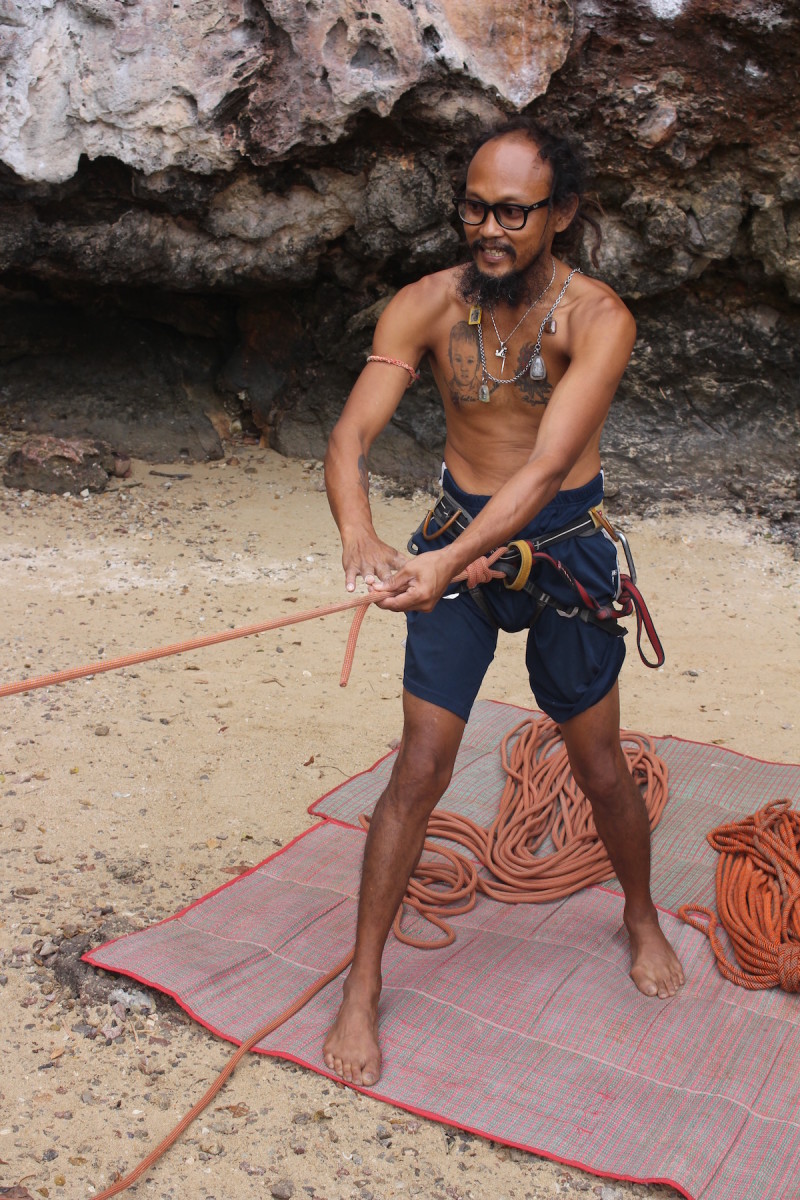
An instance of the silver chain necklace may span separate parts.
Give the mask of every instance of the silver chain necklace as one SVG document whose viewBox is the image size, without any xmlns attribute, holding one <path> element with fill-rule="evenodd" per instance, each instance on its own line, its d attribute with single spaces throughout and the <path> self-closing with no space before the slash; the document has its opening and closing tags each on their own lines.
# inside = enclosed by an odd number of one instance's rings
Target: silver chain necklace
<svg viewBox="0 0 800 1200">
<path fill-rule="evenodd" d="M 493 376 L 487 369 L 481 324 L 478 324 L 478 334 L 479 350 L 483 376 L 483 381 L 478 392 L 478 400 L 487 404 L 490 400 L 490 393 L 486 379 L 499 384 L 515 382 L 527 373 L 531 379 L 542 381 L 547 378 L 546 366 L 541 355 L 541 343 L 544 332 L 565 294 L 572 277 L 581 270 L 575 267 L 569 273 L 558 295 L 541 323 L 533 353 L 530 359 L 521 370 L 507 380 Z"/>
<path fill-rule="evenodd" d="M 556 260 L 551 256 L 552 266 L 552 273 L 549 281 L 541 293 L 529 306 L 507 337 L 502 338 L 499 333 L 491 306 L 489 308 L 490 316 L 499 345 L 499 349 L 495 351 L 495 357 L 501 358 L 501 376 L 504 375 L 505 362 L 508 348 L 508 344 L 513 336 L 523 323 L 534 307 L 540 303 L 553 284 L 556 274 Z"/>
</svg>

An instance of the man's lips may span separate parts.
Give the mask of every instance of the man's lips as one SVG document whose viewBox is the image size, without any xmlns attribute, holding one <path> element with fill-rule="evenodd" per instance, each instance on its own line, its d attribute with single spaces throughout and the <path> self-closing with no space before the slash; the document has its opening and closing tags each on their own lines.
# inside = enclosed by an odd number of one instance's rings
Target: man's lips
<svg viewBox="0 0 800 1200">
<path fill-rule="evenodd" d="M 488 245 L 482 242 L 478 242 L 473 245 L 473 254 L 480 254 L 489 261 L 500 261 L 504 258 L 511 258 L 512 262 L 516 258 L 516 254 L 511 247 L 500 245 Z"/>
</svg>

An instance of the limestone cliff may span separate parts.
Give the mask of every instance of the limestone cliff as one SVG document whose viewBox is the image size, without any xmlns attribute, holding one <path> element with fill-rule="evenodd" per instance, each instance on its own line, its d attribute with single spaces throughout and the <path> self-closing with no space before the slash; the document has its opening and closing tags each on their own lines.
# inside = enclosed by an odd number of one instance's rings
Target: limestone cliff
<svg viewBox="0 0 800 1200">
<path fill-rule="evenodd" d="M 0 269 L 2 280 L 0 411 L 6 420 L 59 432 L 79 424 L 104 437 L 123 423 L 129 452 L 148 453 L 147 429 L 165 412 L 176 427 L 175 439 L 157 438 L 159 451 L 209 453 L 207 436 L 186 431 L 177 416 L 222 399 L 243 407 L 281 450 L 316 455 L 364 355 L 375 318 L 395 287 L 461 253 L 449 201 L 476 131 L 506 111 L 530 111 L 581 140 L 593 169 L 603 231 L 599 273 L 626 297 L 639 320 L 640 340 L 609 430 L 607 454 L 617 486 L 630 497 L 634 481 L 685 500 L 701 486 L 732 490 L 734 503 L 757 505 L 765 494 L 790 518 L 798 509 L 798 394 L 796 349 L 800 322 L 800 134 L 796 125 L 800 22 L 792 0 L 374 0 L 366 7 L 349 0 L 0 0 Z M 429 381 L 400 411 L 375 466 L 411 476 L 427 473 L 442 439 L 441 423 Z"/>
</svg>

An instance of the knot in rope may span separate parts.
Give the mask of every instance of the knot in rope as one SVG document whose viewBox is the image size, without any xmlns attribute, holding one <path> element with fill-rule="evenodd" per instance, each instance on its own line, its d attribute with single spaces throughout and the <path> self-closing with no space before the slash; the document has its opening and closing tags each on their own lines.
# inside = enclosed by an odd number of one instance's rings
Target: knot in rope
<svg viewBox="0 0 800 1200">
<path fill-rule="evenodd" d="M 800 945 L 783 944 L 778 948 L 777 957 L 777 969 L 779 984 L 784 991 L 793 993 L 800 992 Z"/>
<path fill-rule="evenodd" d="M 469 589 L 479 586 L 504 577 L 502 572 L 492 570 L 493 565 L 506 551 L 506 547 L 502 546 L 487 556 L 482 556 L 467 565 L 463 575 L 456 578 L 465 578 Z"/>
<path fill-rule="evenodd" d="M 470 589 L 489 582 L 495 577 L 496 573 L 492 572 L 486 557 L 482 557 L 469 564 L 466 568 L 466 580 L 467 584 Z"/>
</svg>

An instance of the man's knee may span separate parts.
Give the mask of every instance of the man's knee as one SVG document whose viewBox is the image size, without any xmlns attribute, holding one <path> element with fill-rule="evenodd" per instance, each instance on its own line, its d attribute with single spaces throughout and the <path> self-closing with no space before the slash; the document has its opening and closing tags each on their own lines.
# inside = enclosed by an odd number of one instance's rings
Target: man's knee
<svg viewBox="0 0 800 1200">
<path fill-rule="evenodd" d="M 432 809 L 446 789 L 450 781 L 465 722 L 452 713 L 406 695 L 404 733 L 388 791 L 387 801 L 406 809 Z"/>
<path fill-rule="evenodd" d="M 570 765 L 576 782 L 593 806 L 611 807 L 620 799 L 621 795 L 630 785 L 630 773 L 621 752 L 616 755 L 612 750 L 605 753 L 599 753 L 590 761 L 583 761 Z"/>
<path fill-rule="evenodd" d="M 618 690 L 616 685 L 599 703 L 562 725 L 561 730 L 567 748 L 571 770 L 576 783 L 594 806 L 613 807 L 633 784 L 629 769 L 620 741 Z"/>
<path fill-rule="evenodd" d="M 449 784 L 452 774 L 454 758 L 445 747 L 429 741 L 418 741 L 405 737 L 393 772 L 389 790 L 393 803 L 408 808 L 414 808 L 420 805 L 434 807 Z"/>
</svg>

